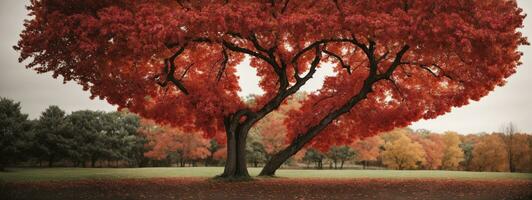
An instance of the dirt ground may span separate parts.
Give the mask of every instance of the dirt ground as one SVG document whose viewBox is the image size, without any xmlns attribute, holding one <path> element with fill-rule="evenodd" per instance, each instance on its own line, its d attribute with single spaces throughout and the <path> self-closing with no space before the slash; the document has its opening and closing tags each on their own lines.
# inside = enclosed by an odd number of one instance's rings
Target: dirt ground
<svg viewBox="0 0 532 200">
<path fill-rule="evenodd" d="M 23 183 L 0 183 L 0 199 L 8 200 L 25 199 L 73 199 L 77 200 L 94 199 L 276 199 L 404 199 L 462 199 L 466 200 L 479 199 L 532 199 L 532 180 L 504 180 L 484 181 L 462 180 L 422 179 L 396 180 L 384 179 L 343 179 L 339 180 L 313 179 L 290 179 L 278 178 L 266 179 L 243 182 L 228 182 L 197 178 L 165 178 L 161 179 L 100 180 L 62 181 Z"/>
</svg>

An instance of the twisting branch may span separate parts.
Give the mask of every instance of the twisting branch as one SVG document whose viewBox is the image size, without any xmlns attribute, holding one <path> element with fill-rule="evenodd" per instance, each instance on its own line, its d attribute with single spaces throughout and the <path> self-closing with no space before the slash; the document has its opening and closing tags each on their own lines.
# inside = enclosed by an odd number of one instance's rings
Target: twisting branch
<svg viewBox="0 0 532 200">
<path fill-rule="evenodd" d="M 409 47 L 406 46 L 400 51 L 392 64 L 384 74 L 377 74 L 378 65 L 375 61 L 374 51 L 375 43 L 371 41 L 368 48 L 363 51 L 367 52 L 370 68 L 370 72 L 364 82 L 363 86 L 357 94 L 353 96 L 339 108 L 332 111 L 325 116 L 315 125 L 308 128 L 305 132 L 298 134 L 300 136 L 293 140 L 289 146 L 275 154 L 265 166 L 259 175 L 273 175 L 278 167 L 282 165 L 289 157 L 293 155 L 316 136 L 332 122 L 342 115 L 346 113 L 361 101 L 367 98 L 367 95 L 373 91 L 372 87 L 375 83 L 384 78 L 389 78 L 389 77 L 401 62 L 401 60 Z"/>
<path fill-rule="evenodd" d="M 288 5 L 290 1 L 291 0 L 285 0 L 284 6 L 283 7 L 281 11 L 281 13 L 285 13 L 285 12 L 287 9 Z"/>
<path fill-rule="evenodd" d="M 269 64 L 273 66 L 277 66 L 277 63 L 266 56 L 260 53 L 253 51 L 249 49 L 240 47 L 235 44 L 232 43 L 224 40 L 222 43 L 222 44 L 230 50 L 233 51 L 247 54 L 254 57 L 258 58 L 265 61 Z"/>
<path fill-rule="evenodd" d="M 297 80 L 303 79 L 299 76 L 299 71 L 297 68 L 297 62 L 301 56 L 302 56 L 307 52 L 314 48 L 319 47 L 320 45 L 329 43 L 334 42 L 346 42 L 351 43 L 362 49 L 364 50 L 362 51 L 369 53 L 368 48 L 364 45 L 360 43 L 353 37 L 352 39 L 346 38 L 341 38 L 325 39 L 317 41 L 304 48 L 300 51 L 295 54 L 291 61 L 294 67 L 294 78 Z M 321 51 L 320 49 L 320 53 L 321 55 Z"/>
<path fill-rule="evenodd" d="M 351 71 L 351 66 L 349 64 L 345 63 L 343 59 L 340 56 L 333 52 L 327 50 L 325 46 L 323 46 L 325 47 L 321 50 L 325 53 L 335 58 L 339 61 L 342 66 L 342 68 L 346 69 L 349 74 L 353 73 Z"/>
<path fill-rule="evenodd" d="M 195 63 L 190 63 L 192 64 L 188 64 L 190 65 L 186 67 L 179 80 L 181 81 L 186 75 L 187 73 L 194 64 Z"/>
<path fill-rule="evenodd" d="M 185 7 L 185 3 L 184 0 L 176 0 L 176 2 L 177 2 L 179 6 L 188 11 L 190 10 L 190 8 L 186 6 Z"/>
<path fill-rule="evenodd" d="M 390 52 L 391 51 L 386 51 L 383 55 L 378 58 L 377 61 L 379 64 L 382 60 L 386 60 L 388 55 Z"/>
<path fill-rule="evenodd" d="M 334 95 L 330 95 L 326 96 L 313 103 L 313 107 L 317 106 L 317 105 L 326 100 L 332 98 L 336 96 Z"/>
<path fill-rule="evenodd" d="M 260 175 L 273 175 L 275 171 L 283 162 L 302 148 L 307 143 L 315 137 L 322 130 L 326 128 L 331 122 L 339 117 L 343 114 L 348 112 L 352 108 L 361 101 L 366 98 L 369 93 L 373 91 L 372 88 L 375 83 L 384 78 L 388 79 L 400 63 L 402 58 L 408 49 L 408 46 L 403 47 L 400 52 L 397 53 L 397 56 L 392 64 L 385 73 L 381 74 L 377 73 L 378 64 L 375 59 L 374 51 L 376 43 L 370 41 L 369 47 L 363 49 L 368 56 L 370 72 L 367 77 L 362 87 L 358 93 L 350 98 L 346 103 L 339 108 L 331 112 L 322 118 L 316 125 L 312 126 L 295 139 L 292 142 L 288 147 L 274 155 L 270 162 L 266 164 L 266 165 Z M 365 47 L 364 45 L 359 44 L 356 46 Z"/>
<path fill-rule="evenodd" d="M 262 52 L 268 53 L 269 54 L 273 54 L 273 53 L 277 47 L 275 45 L 272 47 L 268 49 L 265 47 L 261 46 L 255 34 L 251 34 L 249 37 L 253 44 L 256 49 Z"/>
<path fill-rule="evenodd" d="M 216 77 L 217 81 L 220 81 L 223 74 L 224 73 L 227 66 L 227 64 L 229 60 L 229 58 L 226 47 L 224 46 L 221 48 L 223 49 L 222 52 L 223 59 L 221 63 L 221 67 Z"/>
<path fill-rule="evenodd" d="M 254 57 L 258 58 L 268 63 L 272 67 L 274 71 L 277 75 L 279 79 L 280 84 L 279 85 L 279 91 L 285 90 L 289 84 L 288 78 L 285 71 L 286 65 L 281 58 L 281 67 L 278 63 L 275 55 L 275 51 L 277 48 L 277 44 L 270 48 L 267 48 L 261 45 L 257 38 L 255 34 L 251 34 L 248 39 L 259 52 L 254 51 L 246 48 L 240 47 L 230 42 L 224 40 L 222 44 L 230 50 L 247 54 Z M 240 34 L 236 36 L 241 37 Z M 262 54 L 266 53 L 267 55 Z"/>
<path fill-rule="evenodd" d="M 257 115 L 263 117 L 274 109 L 278 107 L 287 97 L 297 92 L 308 80 L 312 78 L 316 71 L 316 69 L 319 64 L 321 60 L 321 56 L 322 52 L 319 45 L 314 47 L 316 52 L 315 53 L 315 57 L 311 64 L 309 71 L 304 77 L 300 77 L 296 79 L 296 83 L 289 88 L 287 82 L 281 82 L 280 90 L 275 97 L 271 100 L 262 108 L 257 112 Z M 283 69 L 283 73 L 281 73 L 280 79 L 284 80 L 288 79 L 286 73 Z"/>
<path fill-rule="evenodd" d="M 338 11 L 343 15 L 343 12 L 338 1 L 339 0 L 333 0 L 334 3 Z"/>
<path fill-rule="evenodd" d="M 399 94 L 401 97 L 401 101 L 404 101 L 405 99 L 405 97 L 402 91 L 398 85 L 397 84 L 395 80 L 395 79 L 392 78 L 394 77 L 389 77 L 384 80 L 388 80 L 393 85 L 395 89 Z"/>
<path fill-rule="evenodd" d="M 404 55 L 408 50 L 410 48 L 409 45 L 405 45 L 396 55 L 396 56 L 393 62 L 385 72 L 377 76 L 377 80 L 384 79 L 388 79 L 399 65 L 401 64 L 401 60 Z"/>
<path fill-rule="evenodd" d="M 157 85 L 158 84 L 162 87 L 166 87 L 169 81 L 173 83 L 178 89 L 184 93 L 184 94 L 189 95 L 189 92 L 181 82 L 181 81 L 176 79 L 174 75 L 176 69 L 175 62 L 176 58 L 181 54 L 184 52 L 186 45 L 187 44 L 185 44 L 170 57 L 166 59 L 165 60 L 165 66 L 163 70 L 163 71 L 166 76 L 165 80 L 163 82 L 157 81 Z"/>
<path fill-rule="evenodd" d="M 413 65 L 417 66 L 426 71 L 430 73 L 432 76 L 436 77 L 440 77 L 442 76 L 454 81 L 457 81 L 456 79 L 445 72 L 439 65 L 435 64 L 429 64 L 431 65 L 414 62 L 401 62 L 402 65 Z M 437 73 L 435 72 L 431 69 L 428 67 L 433 67 L 437 68 L 439 72 Z M 459 80 L 458 80 L 459 82 L 463 82 Z"/>
</svg>

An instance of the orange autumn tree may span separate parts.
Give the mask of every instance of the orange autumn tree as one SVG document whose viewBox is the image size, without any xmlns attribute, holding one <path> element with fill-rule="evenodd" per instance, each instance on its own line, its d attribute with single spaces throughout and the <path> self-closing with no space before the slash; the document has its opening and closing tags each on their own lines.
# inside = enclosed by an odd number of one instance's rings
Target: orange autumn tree
<svg viewBox="0 0 532 200">
<path fill-rule="evenodd" d="M 425 161 L 423 164 L 425 169 L 439 169 L 442 165 L 442 160 L 444 156 L 444 151 L 445 145 L 441 135 L 433 133 L 428 132 L 428 135 L 422 135 L 418 133 L 412 134 L 409 135 L 412 141 L 419 143 L 423 147 L 425 154 Z"/>
<path fill-rule="evenodd" d="M 479 142 L 475 144 L 474 148 L 473 148 L 471 164 L 472 168 L 477 171 L 497 171 L 495 172 L 509 171 L 509 166 L 507 160 L 507 153 L 505 144 L 503 139 L 497 134 L 491 134 L 489 135 L 484 135 L 479 138 Z"/>
<path fill-rule="evenodd" d="M 513 136 L 514 143 L 511 146 L 506 148 L 512 148 L 514 162 L 515 164 L 515 170 L 519 172 L 532 172 L 532 136 L 530 135 L 525 134 L 521 133 L 518 133 Z"/>
<path fill-rule="evenodd" d="M 350 145 L 357 153 L 356 159 L 363 162 L 363 168 L 365 169 L 367 166 L 369 161 L 376 161 L 380 155 L 381 147 L 384 142 L 381 138 L 377 136 L 373 136 L 373 137 L 366 138 L 363 140 L 359 140 L 355 142 Z"/>
<path fill-rule="evenodd" d="M 150 121 L 143 120 L 143 126 L 140 131 L 145 134 L 148 141 L 147 145 L 151 147 L 151 150 L 145 153 L 145 156 L 151 158 L 159 160 L 166 159 L 170 155 L 175 155 L 178 166 L 184 167 L 187 162 L 195 163 L 195 161 L 206 158 L 210 153 L 208 149 L 209 141 L 200 134 L 196 133 L 186 133 L 177 128 L 166 127 L 166 126 L 161 127 Z"/>
<path fill-rule="evenodd" d="M 393 0 L 371 1 L 339 0 L 196 0 L 34 0 L 28 7 L 30 16 L 16 48 L 20 53 L 20 61 L 27 61 L 27 67 L 42 73 L 51 72 L 53 77 L 62 76 L 65 82 L 74 81 L 97 97 L 158 122 L 181 127 L 188 133 L 200 131 L 210 138 L 220 133 L 226 136 L 227 160 L 222 177 L 248 177 L 245 155 L 246 139 L 251 127 L 282 105 L 313 77 L 318 75 L 319 67 L 333 67 L 336 74 L 326 78 L 323 87 L 302 102 L 301 108 L 290 113 L 287 122 L 289 139 L 286 147 L 272 156 L 260 174 L 270 177 L 290 157 L 310 143 L 325 146 L 339 141 L 348 144 L 355 138 L 365 137 L 407 125 L 414 121 L 433 118 L 450 111 L 452 107 L 465 105 L 486 95 L 516 71 L 521 55 L 516 49 L 527 42 L 518 30 L 522 25 L 524 16 L 514 0 Z M 249 67 L 256 68 L 260 86 L 264 91 L 254 106 L 247 105 L 237 94 L 240 88 L 235 68 L 247 58 L 252 59 Z"/>
<path fill-rule="evenodd" d="M 304 100 L 306 93 L 298 93 L 293 98 L 289 99 L 287 103 L 279 109 L 273 112 L 268 115 L 263 119 L 256 124 L 250 131 L 253 135 L 253 133 L 260 135 L 260 141 L 264 146 L 266 153 L 266 157 L 269 158 L 280 151 L 284 149 L 287 145 L 286 141 L 287 139 L 287 134 L 288 130 L 284 122 L 287 120 L 287 113 L 293 110 L 298 109 L 301 105 L 299 102 Z"/>
</svg>

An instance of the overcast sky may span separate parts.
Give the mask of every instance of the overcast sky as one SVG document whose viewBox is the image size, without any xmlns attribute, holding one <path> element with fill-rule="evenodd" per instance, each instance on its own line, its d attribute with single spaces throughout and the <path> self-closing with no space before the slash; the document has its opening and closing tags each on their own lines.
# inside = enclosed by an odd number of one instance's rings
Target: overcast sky
<svg viewBox="0 0 532 200">
<path fill-rule="evenodd" d="M 0 97 L 6 97 L 21 102 L 23 112 L 29 114 L 30 118 L 37 118 L 44 109 L 50 105 L 57 105 L 68 112 L 85 109 L 111 111 L 117 108 L 104 101 L 89 99 L 90 94 L 82 90 L 80 86 L 74 83 L 62 84 L 62 79 L 53 79 L 50 74 L 37 74 L 31 70 L 25 69 L 24 65 L 18 63 L 18 53 L 11 48 L 18 40 L 18 36 L 23 27 L 23 20 L 26 16 L 26 11 L 24 5 L 27 1 L 19 0 L 0 0 L 0 50 Z M 455 108 L 449 113 L 436 119 L 414 123 L 411 128 L 418 129 L 422 128 L 440 132 L 451 130 L 463 133 L 473 133 L 498 131 L 504 123 L 511 122 L 517 125 L 519 130 L 532 133 L 532 49 L 529 45 L 520 49 L 524 52 L 523 65 L 519 67 L 516 74 L 509 78 L 506 85 L 497 89 L 479 101 L 460 108 Z M 242 66 L 239 70 L 242 85 L 242 95 L 260 92 L 256 84 L 254 72 Z M 527 13 L 532 13 L 532 0 L 518 0 L 519 5 Z M 532 38 L 532 18 L 528 17 L 525 22 L 525 28 L 521 31 L 527 36 Z M 320 87 L 323 77 L 317 77 L 304 89 L 310 91 Z M 322 71 L 322 74 L 330 74 L 331 72 Z"/>
</svg>

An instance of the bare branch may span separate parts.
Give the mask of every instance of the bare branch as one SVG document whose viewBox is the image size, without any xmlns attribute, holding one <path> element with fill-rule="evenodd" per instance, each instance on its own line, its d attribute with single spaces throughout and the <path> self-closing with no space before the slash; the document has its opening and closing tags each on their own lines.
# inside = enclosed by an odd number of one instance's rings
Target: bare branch
<svg viewBox="0 0 532 200">
<path fill-rule="evenodd" d="M 414 62 L 402 62 L 401 64 L 411 65 L 415 65 L 428 72 L 433 76 L 436 77 L 445 77 L 451 80 L 457 81 L 456 79 L 445 72 L 439 65 L 435 64 L 430 64 L 430 65 Z M 439 72 L 437 73 L 433 71 L 430 67 L 434 67 L 438 69 Z M 460 82 L 463 82 L 459 80 L 457 80 Z"/>
<path fill-rule="evenodd" d="M 169 81 L 173 83 L 177 88 L 185 94 L 188 95 L 189 93 L 185 87 L 181 82 L 181 81 L 176 79 L 174 76 L 176 66 L 175 65 L 175 61 L 178 56 L 184 52 L 186 45 L 187 44 L 185 44 L 170 57 L 166 59 L 165 60 L 165 66 L 163 70 L 166 76 L 166 79 L 162 82 L 158 81 L 157 84 L 158 84 L 162 87 L 166 87 Z"/>
<path fill-rule="evenodd" d="M 322 50 L 325 53 L 335 58 L 339 61 L 342 66 L 342 68 L 346 69 L 349 74 L 351 74 L 351 66 L 349 64 L 345 63 L 343 59 L 340 56 L 333 52 L 327 50 L 325 46 Z"/>
<path fill-rule="evenodd" d="M 265 61 L 269 64 L 273 66 L 277 66 L 277 63 L 266 56 L 260 53 L 253 51 L 249 49 L 240 47 L 230 42 L 224 40 L 222 43 L 226 47 L 230 50 L 233 51 L 247 54 L 257 58 L 261 59 Z"/>
<path fill-rule="evenodd" d="M 221 63 L 221 67 L 219 71 L 218 70 L 217 78 L 216 76 L 217 81 L 221 81 L 220 80 L 227 66 L 228 60 L 229 62 L 229 57 L 227 51 L 228 50 L 224 47 L 221 48 L 223 48 L 222 53 L 223 59 Z"/>
<path fill-rule="evenodd" d="M 179 80 L 181 81 L 186 75 L 189 70 L 194 64 L 195 63 L 191 63 L 190 65 L 186 67 Z"/>
<path fill-rule="evenodd" d="M 391 51 L 386 51 L 383 55 L 378 58 L 377 61 L 379 64 L 382 60 L 386 60 L 388 55 L 390 52 Z"/>
<path fill-rule="evenodd" d="M 396 82 L 393 78 L 394 77 L 389 77 L 384 79 L 387 80 L 393 85 L 395 89 L 399 94 L 401 97 L 401 101 L 404 101 L 405 99 L 405 97 L 402 91 L 399 86 L 398 86 Z"/>
<path fill-rule="evenodd" d="M 401 64 L 401 60 L 404 55 L 408 50 L 410 48 L 409 45 L 405 45 L 396 55 L 396 56 L 393 62 L 387 70 L 383 73 L 378 75 L 377 77 L 378 81 L 380 79 L 386 79 L 390 77 L 397 67 Z"/>
<path fill-rule="evenodd" d="M 281 11 L 281 13 L 285 13 L 285 12 L 287 9 L 288 5 L 290 1 L 291 0 L 285 0 L 284 6 L 283 7 Z"/>
</svg>

